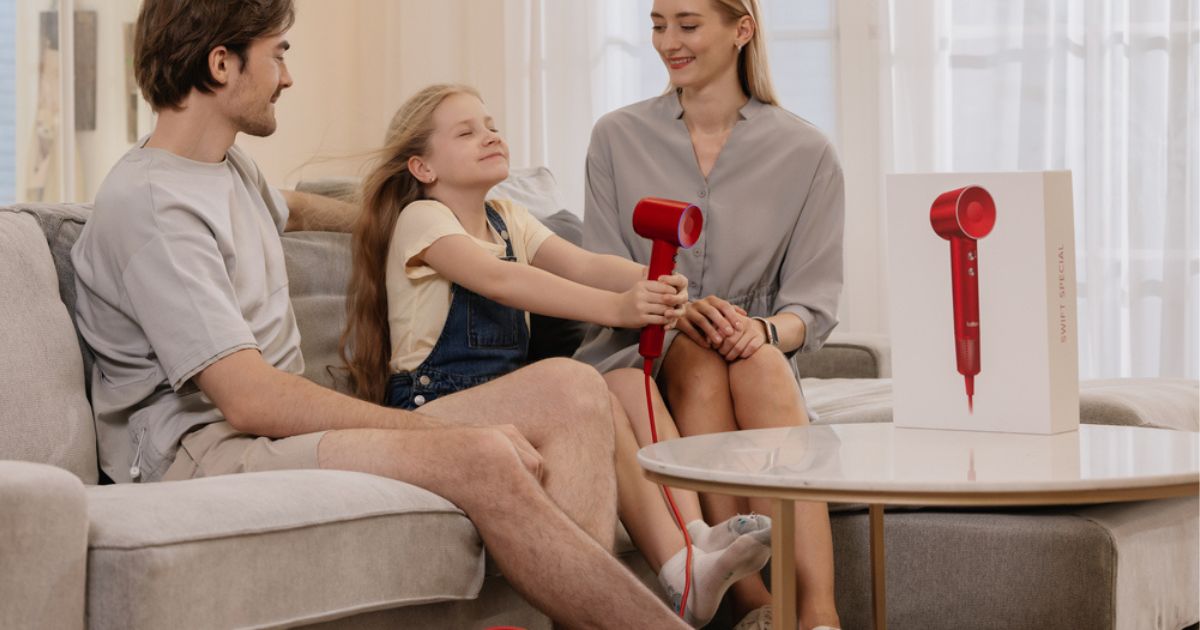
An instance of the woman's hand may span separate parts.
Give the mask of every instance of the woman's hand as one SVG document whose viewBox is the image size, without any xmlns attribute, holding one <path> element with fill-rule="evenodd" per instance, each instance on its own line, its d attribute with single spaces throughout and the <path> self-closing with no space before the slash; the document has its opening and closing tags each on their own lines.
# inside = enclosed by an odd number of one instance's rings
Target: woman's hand
<svg viewBox="0 0 1200 630">
<path fill-rule="evenodd" d="M 748 317 L 744 309 L 715 296 L 709 296 L 689 304 L 684 316 L 678 323 L 678 329 L 699 345 L 708 346 L 728 361 L 732 361 L 747 358 L 755 353 L 766 341 L 765 332 L 760 324 Z"/>
<path fill-rule="evenodd" d="M 686 287 L 688 282 L 681 275 L 662 276 L 662 281 L 640 280 L 630 289 L 619 295 L 614 326 L 625 328 L 639 328 L 649 325 L 661 325 L 672 324 L 682 316 L 683 306 L 687 300 Z M 682 293 L 678 288 L 681 282 L 683 288 Z"/>
<path fill-rule="evenodd" d="M 745 315 L 745 311 L 720 298 L 711 295 L 688 304 L 684 314 L 677 325 L 680 330 L 699 345 L 717 349 L 722 345 L 726 338 L 739 334 L 741 329 L 745 324 L 741 322 Z"/>
<path fill-rule="evenodd" d="M 740 334 L 732 337 L 727 337 L 719 347 L 715 348 L 716 352 L 724 357 L 728 362 L 748 358 L 764 345 L 766 341 L 766 331 L 761 323 L 751 318 L 747 317 L 743 314 L 740 314 L 742 326 Z"/>
</svg>

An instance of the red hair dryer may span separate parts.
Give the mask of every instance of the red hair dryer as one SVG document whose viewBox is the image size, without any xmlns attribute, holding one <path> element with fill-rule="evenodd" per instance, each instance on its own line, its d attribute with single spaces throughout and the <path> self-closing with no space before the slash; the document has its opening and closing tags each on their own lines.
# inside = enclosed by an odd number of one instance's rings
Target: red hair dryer
<svg viewBox="0 0 1200 630">
<path fill-rule="evenodd" d="M 651 258 L 647 275 L 650 280 L 673 273 L 678 247 L 690 248 L 698 241 L 703 227 L 703 214 L 697 206 L 683 202 L 657 198 L 642 198 L 635 207 L 632 222 L 636 233 L 653 241 Z M 652 441 L 658 443 L 651 392 L 651 379 L 653 360 L 661 355 L 665 332 L 662 324 L 643 327 L 640 338 L 639 353 L 643 358 L 643 367 L 648 418 Z M 691 538 L 676 506 L 670 488 L 663 486 L 664 493 L 683 538 L 687 552 L 685 568 L 685 581 L 678 612 L 680 617 L 684 618 L 691 588 L 693 555 Z"/>
<path fill-rule="evenodd" d="M 697 206 L 684 202 L 648 197 L 639 201 L 633 212 L 633 226 L 636 233 L 654 241 L 647 279 L 655 280 L 664 275 L 671 275 L 675 266 L 675 258 L 679 247 L 690 248 L 698 241 L 703 227 L 703 214 Z M 659 325 L 645 327 L 640 335 L 639 353 L 646 358 L 655 358 L 661 355 L 664 337 L 664 327 Z"/>
<path fill-rule="evenodd" d="M 969 408 L 973 413 L 974 376 L 980 373 L 980 338 L 977 241 L 988 235 L 994 227 L 996 212 L 994 200 L 984 188 L 977 186 L 968 186 L 943 193 L 933 203 L 930 212 L 930 221 L 934 231 L 950 243 L 953 297 L 954 331 L 958 372 L 964 376 Z"/>
</svg>

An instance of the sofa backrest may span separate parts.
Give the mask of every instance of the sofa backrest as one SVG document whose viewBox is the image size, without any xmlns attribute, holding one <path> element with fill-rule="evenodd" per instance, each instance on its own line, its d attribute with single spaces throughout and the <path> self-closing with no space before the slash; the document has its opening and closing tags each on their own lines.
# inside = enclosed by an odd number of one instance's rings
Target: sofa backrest
<svg viewBox="0 0 1200 630">
<path fill-rule="evenodd" d="M 85 483 L 96 483 L 98 475 L 95 433 L 91 409 L 86 394 L 83 357 L 65 297 L 74 300 L 73 274 L 65 280 L 70 284 L 69 297 L 60 292 L 60 278 L 44 227 L 56 223 L 53 238 L 63 229 L 72 244 L 84 222 L 68 218 L 79 209 L 60 205 L 62 213 L 40 215 L 28 207 L 0 208 L 0 394 L 0 459 L 15 459 L 56 465 L 77 475 Z M 69 261 L 69 244 L 65 251 Z"/>
</svg>

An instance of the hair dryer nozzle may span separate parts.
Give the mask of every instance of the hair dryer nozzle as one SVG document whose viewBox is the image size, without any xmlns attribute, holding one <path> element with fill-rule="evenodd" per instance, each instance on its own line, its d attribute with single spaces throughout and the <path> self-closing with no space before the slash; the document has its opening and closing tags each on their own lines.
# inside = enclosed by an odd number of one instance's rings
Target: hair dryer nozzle
<svg viewBox="0 0 1200 630">
<path fill-rule="evenodd" d="M 649 197 L 639 201 L 634 210 L 633 219 L 634 230 L 640 235 L 651 240 L 667 242 L 678 247 L 689 248 L 699 240 L 703 226 L 703 214 L 697 206 L 685 202 Z"/>
<path fill-rule="evenodd" d="M 977 240 L 987 236 L 994 226 L 996 218 L 996 209 L 994 200 L 986 190 L 979 186 L 968 186 L 943 193 L 934 202 L 930 210 L 930 219 L 933 229 L 943 238 L 965 237 Z"/>
</svg>

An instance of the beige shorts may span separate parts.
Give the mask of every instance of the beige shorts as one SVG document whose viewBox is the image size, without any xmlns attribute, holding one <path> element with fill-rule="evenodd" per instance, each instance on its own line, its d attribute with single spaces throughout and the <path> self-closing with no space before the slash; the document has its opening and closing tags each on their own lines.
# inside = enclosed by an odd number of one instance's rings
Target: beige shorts
<svg viewBox="0 0 1200 630">
<path fill-rule="evenodd" d="M 318 445 L 325 431 L 275 439 L 239 432 L 226 421 L 219 421 L 187 434 L 182 441 L 174 461 L 163 476 L 161 481 L 170 481 L 246 472 L 295 469 L 318 469 Z"/>
</svg>

